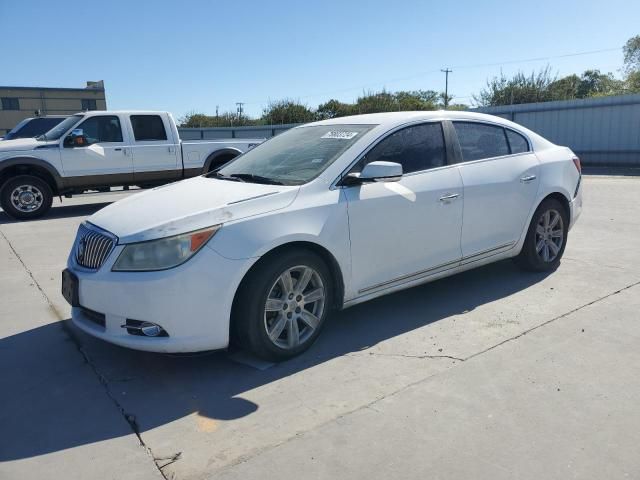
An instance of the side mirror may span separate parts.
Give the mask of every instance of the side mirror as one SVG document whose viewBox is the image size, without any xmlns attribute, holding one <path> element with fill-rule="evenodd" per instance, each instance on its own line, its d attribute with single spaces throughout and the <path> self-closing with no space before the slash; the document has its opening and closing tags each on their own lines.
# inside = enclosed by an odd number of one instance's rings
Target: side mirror
<svg viewBox="0 0 640 480">
<path fill-rule="evenodd" d="M 379 161 L 375 161 L 365 165 L 361 173 L 349 173 L 342 184 L 348 185 L 361 184 L 367 182 L 394 182 L 400 180 L 403 174 L 402 165 L 394 162 Z"/>
<path fill-rule="evenodd" d="M 86 138 L 84 135 L 83 129 L 73 129 L 71 133 L 65 138 L 64 143 L 64 147 L 81 147 L 89 145 Z"/>
</svg>

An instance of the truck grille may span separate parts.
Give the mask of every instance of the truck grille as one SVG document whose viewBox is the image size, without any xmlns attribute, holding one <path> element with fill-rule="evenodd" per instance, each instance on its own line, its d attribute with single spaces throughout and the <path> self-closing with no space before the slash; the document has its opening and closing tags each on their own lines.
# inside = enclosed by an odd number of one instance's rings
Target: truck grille
<svg viewBox="0 0 640 480">
<path fill-rule="evenodd" d="M 117 238 L 110 236 L 106 233 L 88 227 L 84 224 L 81 224 L 78 231 L 75 244 L 75 251 L 74 253 L 76 262 L 81 266 L 89 269 L 96 270 L 100 268 L 114 248 Z"/>
</svg>

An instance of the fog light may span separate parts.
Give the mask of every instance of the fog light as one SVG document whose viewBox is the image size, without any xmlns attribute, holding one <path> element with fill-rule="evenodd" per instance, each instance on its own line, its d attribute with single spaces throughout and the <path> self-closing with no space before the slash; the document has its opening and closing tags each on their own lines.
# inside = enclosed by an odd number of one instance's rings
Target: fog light
<svg viewBox="0 0 640 480">
<path fill-rule="evenodd" d="M 151 322 L 135 320 L 131 319 L 127 319 L 125 324 L 120 327 L 125 328 L 129 334 L 134 335 L 152 337 L 167 337 L 168 333 L 161 326 Z"/>
<path fill-rule="evenodd" d="M 140 330 L 144 335 L 152 337 L 158 336 L 162 331 L 162 328 L 157 325 L 156 325 L 152 323 L 146 322 L 141 325 Z"/>
</svg>

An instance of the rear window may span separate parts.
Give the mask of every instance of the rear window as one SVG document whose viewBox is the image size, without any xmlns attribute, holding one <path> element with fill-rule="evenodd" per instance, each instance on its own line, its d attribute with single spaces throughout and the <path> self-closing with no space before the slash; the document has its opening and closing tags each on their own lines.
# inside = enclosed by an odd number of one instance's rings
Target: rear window
<svg viewBox="0 0 640 480">
<path fill-rule="evenodd" d="M 133 115 L 130 117 L 134 133 L 135 141 L 156 141 L 167 140 L 167 134 L 162 119 L 159 115 Z"/>
</svg>

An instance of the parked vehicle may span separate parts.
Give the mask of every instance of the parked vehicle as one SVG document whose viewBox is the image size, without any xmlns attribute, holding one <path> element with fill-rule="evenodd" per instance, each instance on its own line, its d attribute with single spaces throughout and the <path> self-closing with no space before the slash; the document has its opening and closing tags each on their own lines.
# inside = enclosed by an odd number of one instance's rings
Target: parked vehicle
<svg viewBox="0 0 640 480">
<path fill-rule="evenodd" d="M 73 307 L 72 322 L 87 333 L 122 346 L 157 352 L 186 352 L 226 348 L 231 340 L 266 359 L 283 360 L 303 352 L 315 341 L 330 311 L 509 257 L 528 270 L 547 271 L 557 267 L 565 249 L 569 230 L 582 211 L 580 161 L 569 148 L 557 146 L 511 121 L 483 114 L 439 111 L 386 113 L 333 119 L 296 127 L 270 140 L 208 175 L 137 194 L 100 210 L 81 225 L 62 276 L 62 292 Z"/>
<path fill-rule="evenodd" d="M 201 141 L 181 141 L 173 117 L 168 112 L 136 111 L 91 111 L 70 116 L 52 129 L 35 138 L 0 141 L 0 204 L 6 213 L 17 219 L 33 219 L 49 211 L 54 194 L 69 196 L 91 189 L 130 185 L 153 186 L 203 174 L 226 163 L 264 140 L 256 139 Z"/>
<path fill-rule="evenodd" d="M 12 140 L 22 138 L 32 138 L 45 133 L 60 123 L 69 116 L 64 115 L 62 116 L 47 116 L 27 118 L 20 122 L 1 139 L 3 140 Z"/>
</svg>

